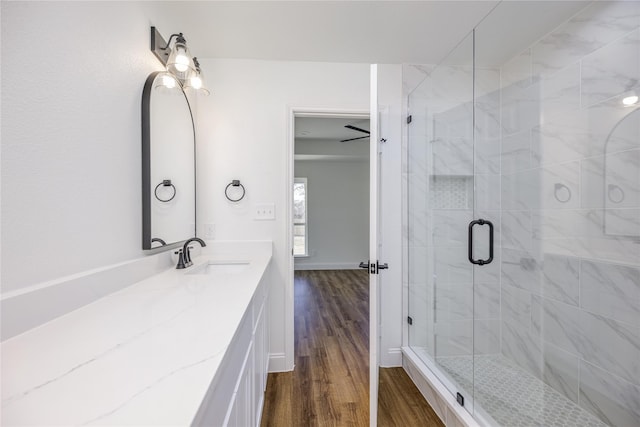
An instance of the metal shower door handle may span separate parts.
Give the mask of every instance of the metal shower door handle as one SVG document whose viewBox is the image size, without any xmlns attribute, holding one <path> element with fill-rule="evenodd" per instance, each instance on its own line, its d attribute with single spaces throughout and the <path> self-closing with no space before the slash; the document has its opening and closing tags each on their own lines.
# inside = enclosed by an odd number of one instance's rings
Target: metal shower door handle
<svg viewBox="0 0 640 427">
<path fill-rule="evenodd" d="M 477 265 L 485 265 L 491 263 L 493 259 L 494 235 L 494 227 L 491 221 L 481 219 L 470 221 L 468 228 L 468 258 L 471 263 Z M 485 225 L 485 224 L 489 226 L 489 258 L 485 260 L 480 259 L 476 261 L 473 256 L 473 227 L 476 225 Z"/>
</svg>

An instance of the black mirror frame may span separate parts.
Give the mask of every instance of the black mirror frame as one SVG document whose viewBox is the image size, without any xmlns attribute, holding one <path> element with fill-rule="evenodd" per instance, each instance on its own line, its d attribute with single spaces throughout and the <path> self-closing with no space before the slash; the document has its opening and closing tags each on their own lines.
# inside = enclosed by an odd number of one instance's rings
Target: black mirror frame
<svg viewBox="0 0 640 427">
<path fill-rule="evenodd" d="M 152 231 L 151 204 L 152 192 L 150 179 L 151 177 L 151 131 L 150 126 L 151 120 L 150 113 L 151 95 L 153 88 L 154 81 L 159 74 L 166 73 L 163 71 L 152 72 L 146 79 L 142 96 L 142 191 L 142 250 L 158 249 L 158 247 L 152 248 Z M 178 82 L 181 91 L 186 101 L 191 119 L 193 135 L 194 156 L 193 160 L 194 172 L 194 224 L 197 224 L 197 206 L 196 157 L 196 132 L 192 109 L 189 100 L 180 83 Z M 193 235 L 184 237 L 186 239 L 176 242 L 168 242 L 161 247 L 167 246 L 168 247 L 175 243 L 180 243 L 191 237 L 196 235 L 196 228 L 194 225 Z"/>
</svg>

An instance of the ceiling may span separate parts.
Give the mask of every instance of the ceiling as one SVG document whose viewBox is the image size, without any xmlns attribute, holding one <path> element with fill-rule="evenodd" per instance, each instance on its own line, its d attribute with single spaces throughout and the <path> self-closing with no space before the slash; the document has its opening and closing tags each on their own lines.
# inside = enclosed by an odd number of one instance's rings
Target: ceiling
<svg viewBox="0 0 640 427">
<path fill-rule="evenodd" d="M 477 64 L 481 66 L 494 66 L 518 53 L 591 2 L 584 0 L 504 0 L 460 0 L 368 1 L 354 0 L 332 1 L 245 1 L 241 0 L 229 1 L 206 0 L 202 1 L 156 1 L 141 2 L 150 17 L 150 24 L 155 25 L 165 38 L 176 32 L 183 32 L 192 52 L 200 58 L 233 58 L 275 60 L 363 63 L 426 64 L 438 64 L 477 26 L 476 42 Z M 448 59 L 457 62 L 470 60 L 469 50 L 464 47 L 455 51 Z"/>
<path fill-rule="evenodd" d="M 348 124 L 365 130 L 369 130 L 369 119 L 328 118 L 312 117 L 299 117 L 295 119 L 295 136 L 296 140 L 323 140 L 340 141 L 345 139 L 356 138 L 367 136 L 365 133 L 350 129 L 344 127 Z M 369 142 L 367 137 L 353 142 Z"/>
<path fill-rule="evenodd" d="M 237 58 L 277 60 L 365 63 L 437 63 L 496 5 L 498 1 L 368 1 L 349 0 L 345 1 L 165 1 L 143 2 L 149 9 L 151 24 L 156 26 L 165 38 L 176 32 L 183 32 L 192 52 L 201 58 Z"/>
</svg>

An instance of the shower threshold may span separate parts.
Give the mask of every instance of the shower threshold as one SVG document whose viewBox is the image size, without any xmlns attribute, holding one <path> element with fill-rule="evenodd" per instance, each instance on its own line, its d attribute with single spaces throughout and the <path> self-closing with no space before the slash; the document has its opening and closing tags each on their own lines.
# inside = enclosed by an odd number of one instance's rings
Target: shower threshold
<svg viewBox="0 0 640 427">
<path fill-rule="evenodd" d="M 437 366 L 442 369 L 463 389 L 473 393 L 476 411 L 485 413 L 502 426 L 515 427 L 552 426 L 575 427 L 608 427 L 604 423 L 587 411 L 505 357 L 499 354 L 490 355 L 466 356 L 437 357 Z M 422 358 L 425 352 L 418 351 Z"/>
</svg>

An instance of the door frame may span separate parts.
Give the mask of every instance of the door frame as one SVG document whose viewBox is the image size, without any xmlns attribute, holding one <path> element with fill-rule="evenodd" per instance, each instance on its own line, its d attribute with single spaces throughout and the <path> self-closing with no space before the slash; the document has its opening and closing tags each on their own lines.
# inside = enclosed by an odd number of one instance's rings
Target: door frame
<svg viewBox="0 0 640 427">
<path fill-rule="evenodd" d="M 293 249 L 293 196 L 295 153 L 295 118 L 300 117 L 323 118 L 339 118 L 370 119 L 370 111 L 362 109 L 330 108 L 313 107 L 288 107 L 287 121 L 288 119 L 287 154 L 286 182 L 287 187 L 286 196 L 286 241 L 289 247 L 289 254 L 287 258 L 285 278 L 285 340 L 284 371 L 290 371 L 294 369 L 295 361 L 295 353 L 294 341 L 295 337 L 294 312 L 294 258 L 292 253 Z"/>
</svg>

